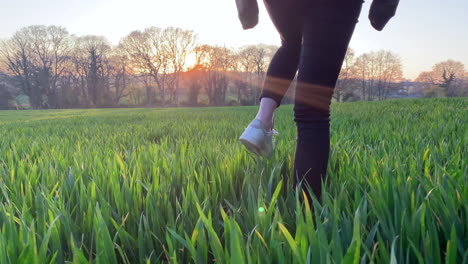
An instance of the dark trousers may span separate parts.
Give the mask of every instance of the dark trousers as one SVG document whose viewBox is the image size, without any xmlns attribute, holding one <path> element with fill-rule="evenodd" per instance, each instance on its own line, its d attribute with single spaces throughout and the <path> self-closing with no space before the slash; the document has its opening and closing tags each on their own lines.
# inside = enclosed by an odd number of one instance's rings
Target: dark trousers
<svg viewBox="0 0 468 264">
<path fill-rule="evenodd" d="M 330 105 L 333 92 L 347 49 L 362 7 L 362 0 L 264 0 L 268 12 L 281 37 L 281 46 L 274 56 L 269 66 L 260 98 L 266 97 L 274 99 L 279 105 L 298 70 L 297 84 L 295 94 L 294 117 L 297 128 L 296 150 L 294 164 L 294 187 L 298 182 L 302 182 L 302 186 L 309 185 L 317 198 L 321 198 L 321 181 L 326 175 L 330 146 Z"/>
</svg>

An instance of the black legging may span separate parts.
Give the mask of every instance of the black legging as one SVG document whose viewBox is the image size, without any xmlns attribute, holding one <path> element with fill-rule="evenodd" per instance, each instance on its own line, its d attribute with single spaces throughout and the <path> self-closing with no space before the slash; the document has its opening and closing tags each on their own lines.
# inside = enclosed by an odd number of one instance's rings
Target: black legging
<svg viewBox="0 0 468 264">
<path fill-rule="evenodd" d="M 329 124 L 331 98 L 342 64 L 344 57 L 360 13 L 363 0 L 264 0 L 267 9 L 274 24 L 281 36 L 282 44 L 274 56 L 269 66 L 263 89 L 259 99 L 266 97 L 274 99 L 279 105 L 298 70 L 298 75 L 295 95 L 294 118 L 297 128 L 296 151 L 294 165 L 294 186 L 304 179 L 311 188 L 317 198 L 321 198 L 321 179 L 325 177 L 329 158 L 330 142 Z"/>
</svg>

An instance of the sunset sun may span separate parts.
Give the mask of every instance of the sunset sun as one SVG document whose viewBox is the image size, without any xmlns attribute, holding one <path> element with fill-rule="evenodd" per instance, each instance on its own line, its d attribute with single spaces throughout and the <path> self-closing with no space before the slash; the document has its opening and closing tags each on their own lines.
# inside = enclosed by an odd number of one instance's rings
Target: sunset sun
<svg viewBox="0 0 468 264">
<path fill-rule="evenodd" d="M 185 69 L 188 70 L 194 67 L 197 62 L 196 58 L 196 54 L 195 53 L 192 53 L 188 54 L 185 60 Z"/>
</svg>

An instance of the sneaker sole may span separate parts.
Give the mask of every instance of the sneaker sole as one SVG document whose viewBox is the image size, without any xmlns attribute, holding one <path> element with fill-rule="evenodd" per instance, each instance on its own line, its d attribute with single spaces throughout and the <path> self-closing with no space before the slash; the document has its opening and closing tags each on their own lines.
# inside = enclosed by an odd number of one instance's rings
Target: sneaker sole
<svg viewBox="0 0 468 264">
<path fill-rule="evenodd" d="M 258 156 L 262 156 L 260 148 L 259 148 L 254 144 L 247 140 L 243 138 L 240 138 L 239 140 L 247 149 L 249 151 L 257 155 Z"/>
</svg>

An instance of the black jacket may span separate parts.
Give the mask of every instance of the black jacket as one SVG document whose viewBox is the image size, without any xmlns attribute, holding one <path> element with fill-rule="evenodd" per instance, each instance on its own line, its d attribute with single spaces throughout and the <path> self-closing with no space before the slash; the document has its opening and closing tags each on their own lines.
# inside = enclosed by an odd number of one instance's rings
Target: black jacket
<svg viewBox="0 0 468 264">
<path fill-rule="evenodd" d="M 399 0 L 373 0 L 369 13 L 369 19 L 372 25 L 376 30 L 381 31 L 392 17 L 395 15 Z M 236 0 L 238 11 L 239 18 L 241 22 L 244 29 L 252 28 L 256 26 L 258 22 L 258 18 L 259 10 L 257 0 Z"/>
</svg>

